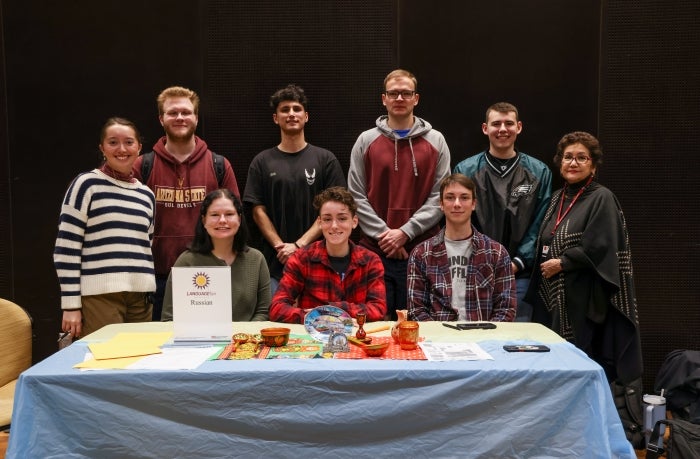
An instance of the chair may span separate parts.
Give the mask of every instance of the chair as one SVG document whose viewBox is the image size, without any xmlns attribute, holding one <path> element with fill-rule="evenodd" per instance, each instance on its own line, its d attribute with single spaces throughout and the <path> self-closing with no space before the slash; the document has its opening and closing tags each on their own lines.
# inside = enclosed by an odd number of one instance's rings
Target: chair
<svg viewBox="0 0 700 459">
<path fill-rule="evenodd" d="M 5 430 L 10 426 L 12 414 L 15 386 L 20 373 L 29 368 L 32 362 L 32 320 L 28 313 L 21 307 L 10 301 L 0 298 L 0 425 L 0 430 Z"/>
</svg>

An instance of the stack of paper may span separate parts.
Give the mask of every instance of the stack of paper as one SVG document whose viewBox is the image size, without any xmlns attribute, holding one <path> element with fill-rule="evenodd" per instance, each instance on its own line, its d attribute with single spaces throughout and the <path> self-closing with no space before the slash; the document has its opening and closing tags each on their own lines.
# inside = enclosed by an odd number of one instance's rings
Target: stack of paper
<svg viewBox="0 0 700 459">
<path fill-rule="evenodd" d="M 144 356 L 162 353 L 160 346 L 172 338 L 172 332 L 163 332 L 161 333 L 120 333 L 116 335 L 109 341 L 100 343 L 90 343 L 88 346 L 93 357 L 77 364 L 73 367 L 84 369 L 123 369 L 143 358 Z"/>
</svg>

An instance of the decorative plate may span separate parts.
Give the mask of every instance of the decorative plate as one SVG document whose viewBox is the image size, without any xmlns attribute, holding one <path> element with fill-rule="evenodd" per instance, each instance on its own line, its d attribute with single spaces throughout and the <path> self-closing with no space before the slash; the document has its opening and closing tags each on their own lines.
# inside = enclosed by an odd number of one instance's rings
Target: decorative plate
<svg viewBox="0 0 700 459">
<path fill-rule="evenodd" d="M 352 334 L 353 322 L 351 317 L 346 311 L 333 306 L 325 305 L 314 308 L 306 314 L 304 321 L 304 326 L 308 334 L 316 340 L 325 343 L 327 343 L 330 336 L 334 330 L 336 330 L 347 335 Z"/>
</svg>

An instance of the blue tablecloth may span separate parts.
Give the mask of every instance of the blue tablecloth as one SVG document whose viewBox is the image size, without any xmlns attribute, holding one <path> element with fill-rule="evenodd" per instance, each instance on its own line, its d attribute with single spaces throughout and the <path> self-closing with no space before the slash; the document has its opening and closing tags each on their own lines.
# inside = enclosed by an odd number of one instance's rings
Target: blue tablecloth
<svg viewBox="0 0 700 459">
<path fill-rule="evenodd" d="M 550 353 L 506 353 L 501 346 L 514 340 L 489 339 L 485 333 L 479 343 L 495 360 L 443 362 L 383 360 L 330 360 L 326 359 L 210 361 L 193 371 L 113 370 L 82 372 L 71 367 L 83 359 L 88 346 L 79 341 L 25 371 L 18 380 L 7 458 L 95 457 L 100 458 L 155 457 L 160 458 L 251 457 L 354 457 L 366 454 L 381 457 L 424 457 L 543 458 L 547 457 L 636 458 L 625 437 L 602 369 L 572 345 L 564 342 L 549 343 Z"/>
</svg>

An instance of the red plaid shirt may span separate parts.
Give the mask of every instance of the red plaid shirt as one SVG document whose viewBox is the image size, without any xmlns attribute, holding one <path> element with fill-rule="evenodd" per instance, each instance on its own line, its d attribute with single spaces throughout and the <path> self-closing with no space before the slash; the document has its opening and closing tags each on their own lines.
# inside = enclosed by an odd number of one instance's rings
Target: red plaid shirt
<svg viewBox="0 0 700 459">
<path fill-rule="evenodd" d="M 346 272 L 342 276 L 331 267 L 324 241 L 320 240 L 295 252 L 287 261 L 279 287 L 273 297 L 270 309 L 270 320 L 289 323 L 302 323 L 305 314 L 304 310 L 323 305 L 331 305 L 345 310 L 353 317 L 362 312 L 366 313 L 368 322 L 382 320 L 387 312 L 383 265 L 379 257 L 369 250 L 350 242 L 350 262 Z"/>
</svg>

